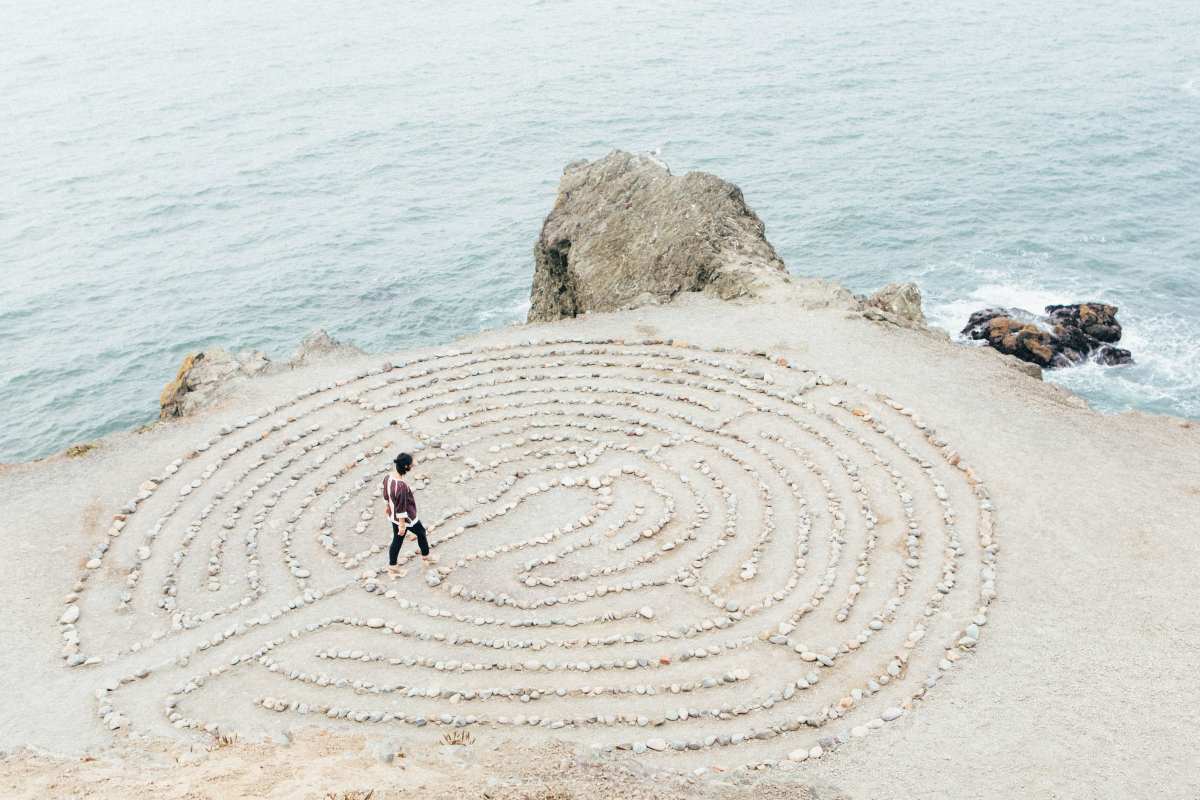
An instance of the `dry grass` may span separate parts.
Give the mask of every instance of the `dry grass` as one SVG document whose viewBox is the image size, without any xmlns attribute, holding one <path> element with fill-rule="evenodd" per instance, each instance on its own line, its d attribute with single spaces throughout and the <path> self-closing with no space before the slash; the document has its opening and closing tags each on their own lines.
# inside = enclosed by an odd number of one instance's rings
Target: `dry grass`
<svg viewBox="0 0 1200 800">
<path fill-rule="evenodd" d="M 215 735 L 209 749 L 210 751 L 222 749 L 233 745 L 238 742 L 238 736 L 234 733 L 226 733 L 222 732 Z"/>
<path fill-rule="evenodd" d="M 443 744 L 449 745 L 466 746 L 470 745 L 474 743 L 474 737 L 470 732 L 464 729 L 458 729 L 443 734 L 442 740 Z"/>
<path fill-rule="evenodd" d="M 326 794 L 326 800 L 371 800 L 375 795 L 375 789 L 368 789 L 366 790 L 351 790 L 336 792 L 330 792 Z"/>
</svg>

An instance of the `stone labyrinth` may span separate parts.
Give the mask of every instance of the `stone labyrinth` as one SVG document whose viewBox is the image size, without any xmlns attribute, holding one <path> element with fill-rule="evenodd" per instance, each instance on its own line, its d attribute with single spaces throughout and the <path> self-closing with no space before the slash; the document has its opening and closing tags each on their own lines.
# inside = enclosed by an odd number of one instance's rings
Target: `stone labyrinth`
<svg viewBox="0 0 1200 800">
<path fill-rule="evenodd" d="M 625 751 L 664 767 L 756 768 L 818 759 L 867 736 L 891 736 L 976 645 L 995 594 L 993 511 L 985 488 L 965 461 L 916 412 L 873 390 L 848 386 L 761 352 L 699 349 L 678 341 L 560 340 L 446 351 L 373 369 L 311 390 L 227 427 L 145 480 L 91 555 L 60 620 L 67 666 L 98 673 L 97 714 L 111 730 L 151 735 L 269 735 L 308 725 L 437 741 L 449 730 L 467 728 L 476 740 L 562 738 L 604 752 Z M 407 574 L 391 581 L 383 571 L 390 536 L 379 485 L 396 451 L 414 452 L 413 488 L 438 562 L 423 573 L 410 536 L 401 557 Z"/>
</svg>

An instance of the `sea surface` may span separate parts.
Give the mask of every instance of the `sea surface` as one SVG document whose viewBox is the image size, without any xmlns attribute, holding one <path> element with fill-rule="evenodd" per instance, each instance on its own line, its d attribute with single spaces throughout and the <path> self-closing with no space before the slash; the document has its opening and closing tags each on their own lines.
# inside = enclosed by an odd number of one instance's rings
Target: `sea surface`
<svg viewBox="0 0 1200 800">
<path fill-rule="evenodd" d="M 214 344 L 284 357 L 316 326 L 375 352 L 439 342 L 525 318 L 534 244 L 564 164 L 619 148 L 655 153 L 676 171 L 707 170 L 739 184 L 793 273 L 834 278 L 863 293 L 892 281 L 918 281 L 931 319 L 954 333 L 977 307 L 1099 300 L 1117 304 L 1136 366 L 1081 368 L 1049 374 L 1103 410 L 1138 409 L 1200 418 L 1200 3 L 1195 0 L 790 3 L 656 2 L 353 3 L 107 0 L 66 4 L 0 1 L 0 461 L 26 460 L 156 418 L 158 393 L 186 352 Z"/>
</svg>

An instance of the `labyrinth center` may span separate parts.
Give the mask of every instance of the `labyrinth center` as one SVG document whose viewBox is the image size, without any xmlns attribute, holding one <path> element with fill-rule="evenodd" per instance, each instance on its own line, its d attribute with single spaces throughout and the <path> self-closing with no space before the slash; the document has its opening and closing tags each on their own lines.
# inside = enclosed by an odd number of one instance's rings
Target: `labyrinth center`
<svg viewBox="0 0 1200 800">
<path fill-rule="evenodd" d="M 850 386 L 761 352 L 704 349 L 668 341 L 561 340 L 444 351 L 354 374 L 230 425 L 146 479 L 91 555 L 60 619 L 67 667 L 114 676 L 97 692 L 97 714 L 117 734 L 262 736 L 309 725 L 434 742 L 457 727 L 475 737 L 557 738 L 671 765 L 759 766 L 821 758 L 866 736 L 894 736 L 976 645 L 995 594 L 993 513 L 987 492 L 965 460 L 919 414 L 871 388 Z M 391 534 L 379 486 L 399 451 L 415 454 L 411 485 L 437 561 L 423 572 L 411 535 L 400 554 L 405 574 L 394 581 L 384 573 Z"/>
</svg>

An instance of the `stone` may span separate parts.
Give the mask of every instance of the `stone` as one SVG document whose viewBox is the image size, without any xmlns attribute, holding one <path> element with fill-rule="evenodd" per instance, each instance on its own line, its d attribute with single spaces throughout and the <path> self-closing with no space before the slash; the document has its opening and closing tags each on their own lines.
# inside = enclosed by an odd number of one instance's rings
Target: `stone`
<svg viewBox="0 0 1200 800">
<path fill-rule="evenodd" d="M 337 359 L 335 358 L 347 359 L 365 355 L 364 351 L 352 344 L 346 343 L 333 338 L 323 329 L 318 328 L 304 337 L 296 351 L 288 362 L 289 366 L 296 367 L 322 360 Z"/>
<path fill-rule="evenodd" d="M 214 347 L 184 356 L 174 379 L 167 384 L 160 394 L 160 420 L 186 416 L 210 404 L 225 394 L 242 379 L 268 371 L 271 362 L 261 351 L 245 351 L 235 355 L 220 347 Z"/>
<path fill-rule="evenodd" d="M 551 321 L 594 311 L 608 311 L 670 301 L 681 292 L 705 291 L 726 299 L 757 295 L 790 281 L 783 263 L 765 237 L 763 223 L 747 205 L 739 188 L 713 175 L 695 171 L 676 177 L 656 158 L 615 151 L 595 162 L 573 162 L 564 169 L 555 204 L 545 221 L 534 250 L 535 260 L 529 322 Z"/>
<path fill-rule="evenodd" d="M 399 743 L 389 740 L 372 743 L 371 748 L 375 756 L 381 763 L 388 764 L 392 763 L 397 755 L 403 753 L 403 748 Z"/>
<path fill-rule="evenodd" d="M 919 287 L 913 283 L 892 283 L 885 286 L 867 298 L 864 302 L 866 308 L 885 312 L 881 319 L 896 324 L 922 327 L 927 323 L 922 308 L 922 297 Z"/>
<path fill-rule="evenodd" d="M 649 749 L 657 752 L 661 752 L 668 749 L 668 744 L 666 740 L 661 738 L 654 738 L 646 741 L 645 746 Z"/>
<path fill-rule="evenodd" d="M 1082 303 L 1071 305 L 1052 305 L 1045 307 L 1045 315 L 1038 315 L 1023 309 L 989 308 L 973 313 L 960 334 L 972 339 L 983 341 L 998 351 L 1044 368 L 1060 368 L 1084 363 L 1090 361 L 1108 366 L 1133 363 L 1132 353 L 1114 346 L 1120 338 L 1122 330 L 1116 318 L 1118 307 L 1099 303 Z"/>
<path fill-rule="evenodd" d="M 74 623 L 80 618 L 80 610 L 78 606 L 73 604 L 67 606 L 66 609 L 60 618 L 60 624 L 69 625 Z"/>
</svg>

